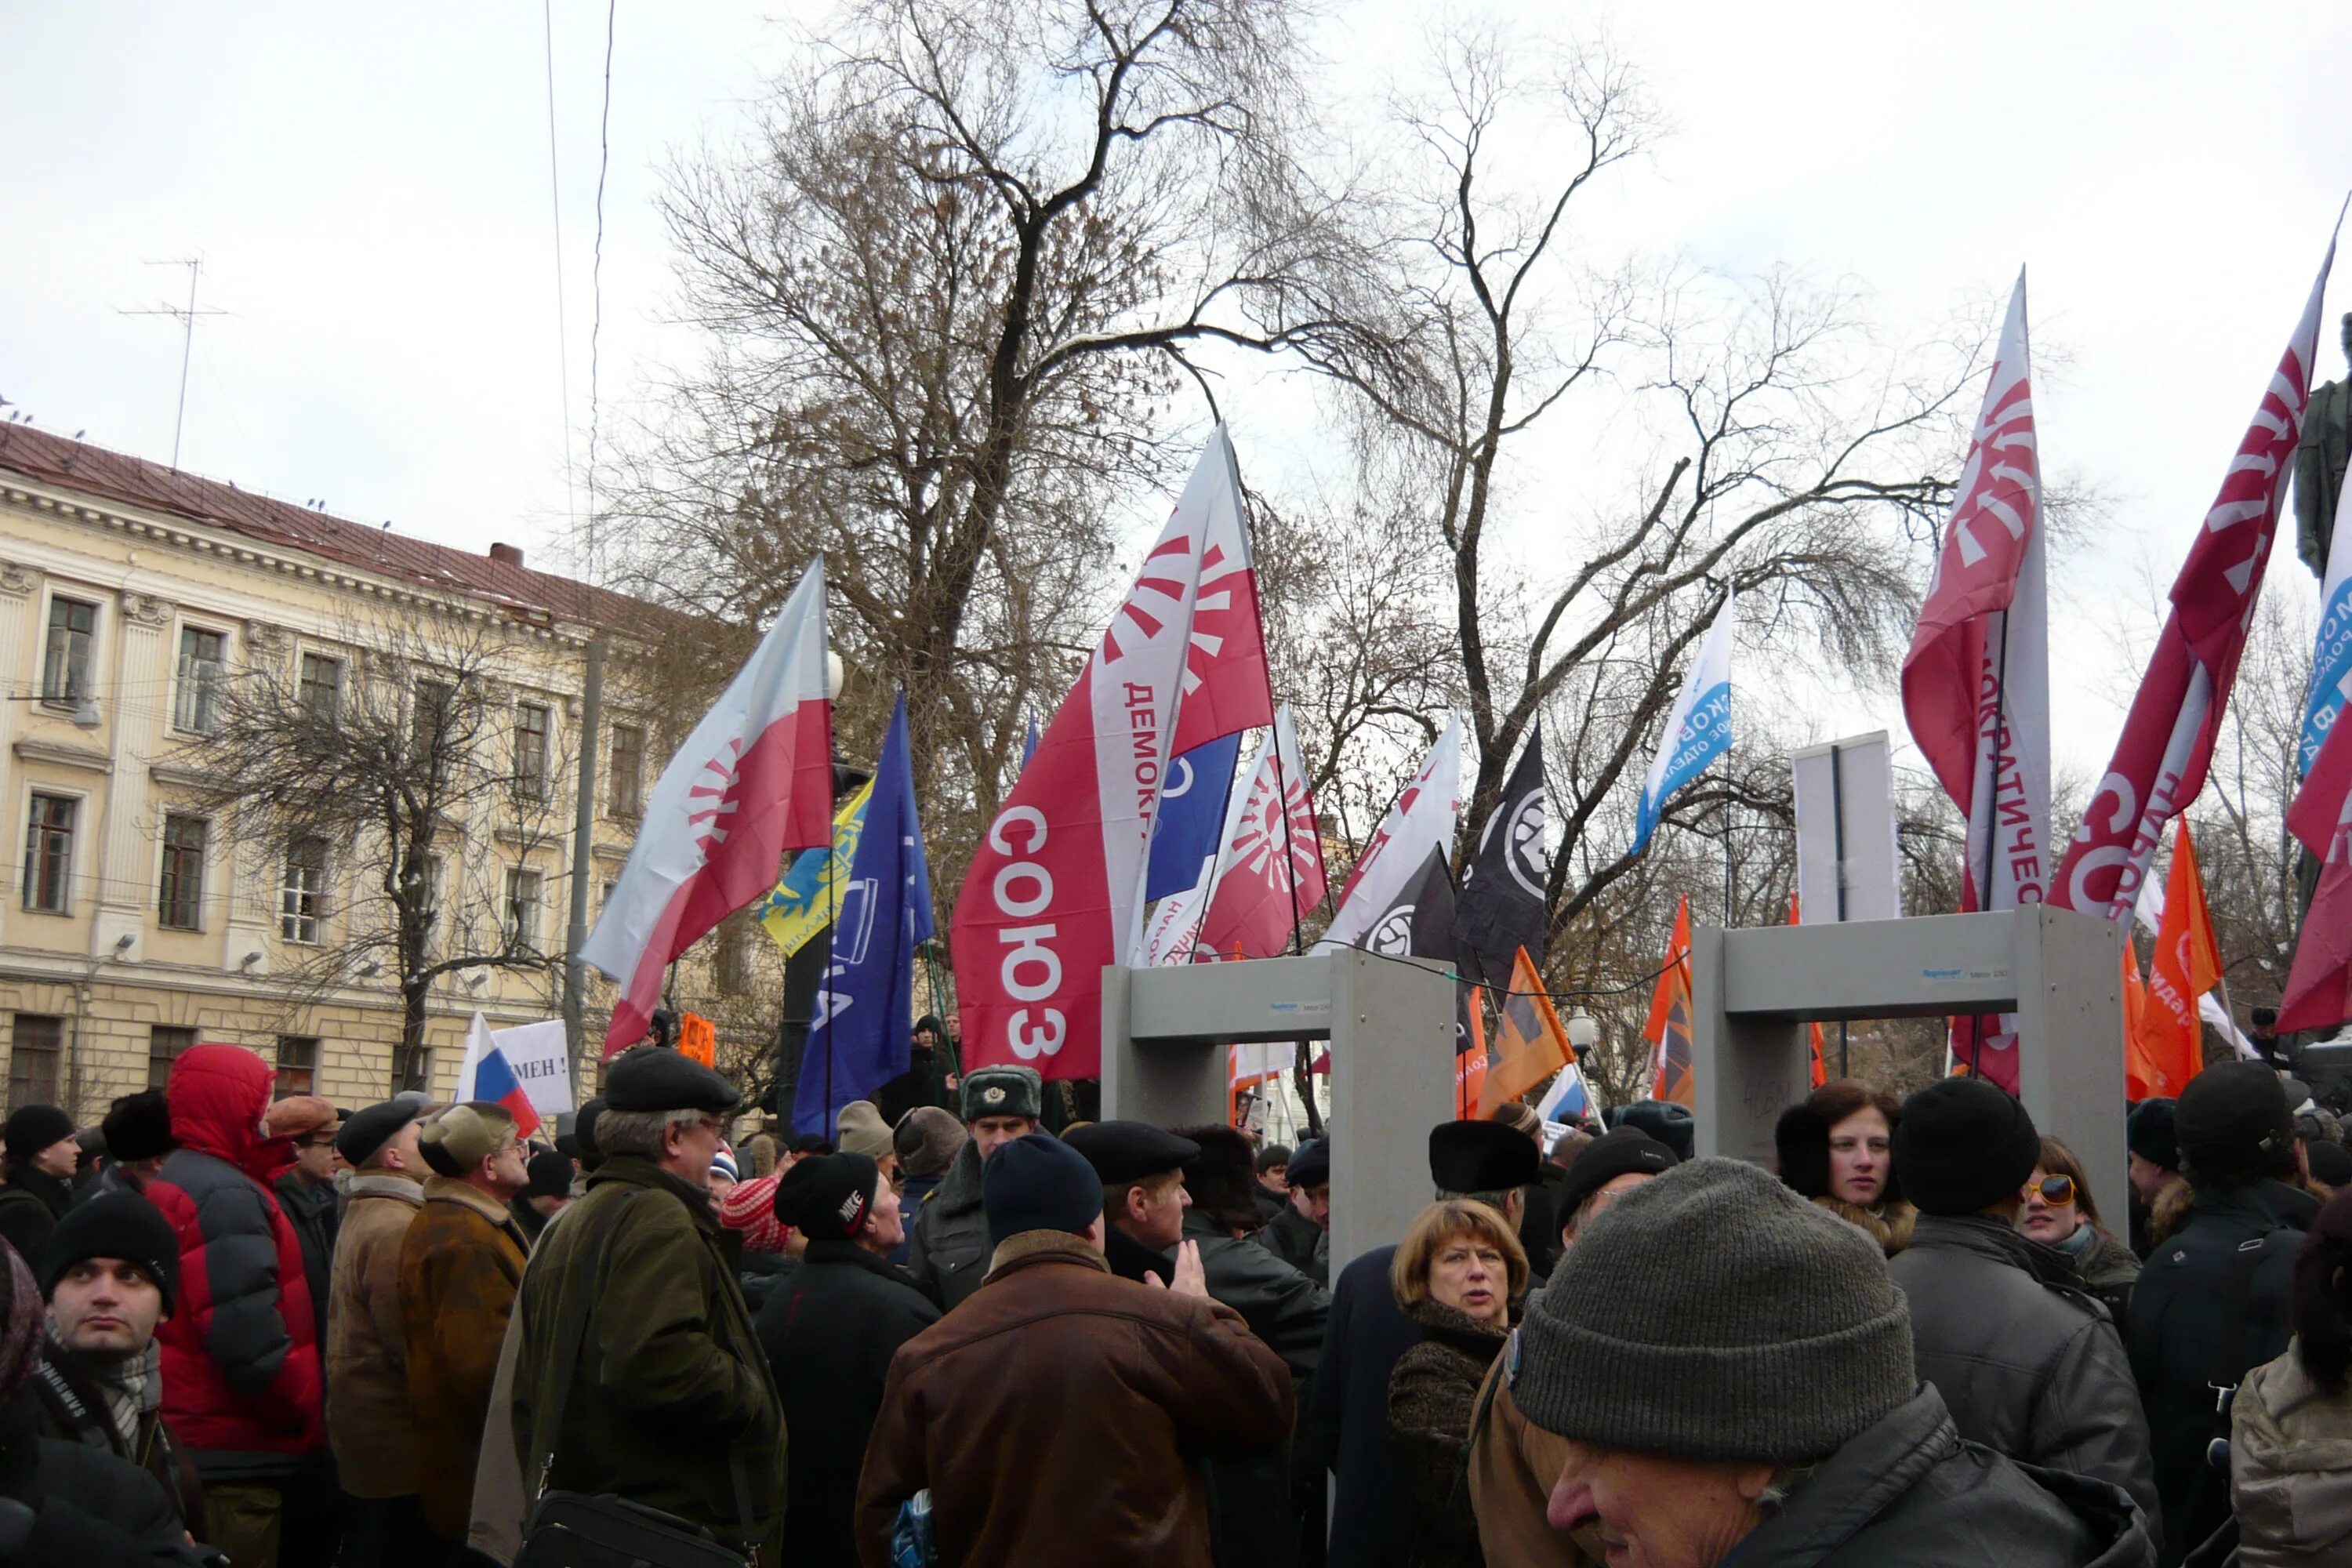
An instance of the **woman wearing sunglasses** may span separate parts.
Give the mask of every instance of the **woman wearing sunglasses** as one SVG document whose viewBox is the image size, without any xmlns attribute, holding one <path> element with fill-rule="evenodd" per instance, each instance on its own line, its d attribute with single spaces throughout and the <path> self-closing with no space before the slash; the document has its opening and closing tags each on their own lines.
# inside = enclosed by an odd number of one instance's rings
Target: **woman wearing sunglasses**
<svg viewBox="0 0 2352 1568">
<path fill-rule="evenodd" d="M 2041 1139 L 2042 1157 L 2024 1190 L 2018 1227 L 2029 1237 L 2067 1254 L 2074 1262 L 2090 1293 L 2106 1307 L 2120 1337 L 2126 1331 L 2127 1307 L 2141 1265 L 2129 1247 L 2104 1226 L 2079 1161 L 2062 1141 L 2045 1135 Z"/>
</svg>

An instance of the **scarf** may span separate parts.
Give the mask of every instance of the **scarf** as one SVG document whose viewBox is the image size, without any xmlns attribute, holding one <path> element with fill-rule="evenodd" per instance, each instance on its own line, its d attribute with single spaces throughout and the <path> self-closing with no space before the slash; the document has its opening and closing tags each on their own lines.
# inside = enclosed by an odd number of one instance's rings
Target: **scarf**
<svg viewBox="0 0 2352 1568">
<path fill-rule="evenodd" d="M 142 1353 L 127 1357 L 98 1357 L 78 1354 L 58 1342 L 52 1332 L 47 1339 L 48 1358 L 57 1365 L 68 1366 L 86 1386 L 95 1391 L 105 1405 L 104 1414 L 117 1436 L 122 1452 L 135 1455 L 144 1419 L 159 1409 L 161 1397 L 160 1342 L 152 1338 Z"/>
<path fill-rule="evenodd" d="M 2076 1259 L 2079 1264 L 2093 1249 L 2097 1237 L 2097 1229 L 2087 1222 L 2082 1224 L 2069 1236 L 2052 1245 Z"/>
</svg>

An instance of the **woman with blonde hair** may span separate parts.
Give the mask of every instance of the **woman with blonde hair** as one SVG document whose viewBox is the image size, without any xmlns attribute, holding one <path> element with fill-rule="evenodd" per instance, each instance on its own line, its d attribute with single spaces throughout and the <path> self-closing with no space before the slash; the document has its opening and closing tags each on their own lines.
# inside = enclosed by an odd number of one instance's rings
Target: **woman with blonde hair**
<svg viewBox="0 0 2352 1568">
<path fill-rule="evenodd" d="M 2120 1337 L 2125 1331 L 2130 1297 L 2140 1270 L 2140 1262 L 2126 1244 L 2105 1227 L 2081 1163 L 2061 1140 L 2043 1134 L 2041 1159 L 2027 1185 L 2016 1226 L 2026 1237 L 2070 1256 L 2091 1294 L 2105 1306 Z"/>
<path fill-rule="evenodd" d="M 1520 1314 L 1528 1279 L 1528 1257 L 1507 1219 L 1494 1207 L 1474 1199 L 1457 1198 L 1435 1202 L 1420 1215 L 1396 1250 L 1390 1279 L 1397 1301 L 1423 1336 L 1398 1360 L 1391 1379 L 1388 1425 L 1391 1444 L 1416 1518 L 1408 1562 L 1415 1568 L 1482 1568 L 1484 1557 L 1464 1472 L 1478 1388 Z"/>
</svg>

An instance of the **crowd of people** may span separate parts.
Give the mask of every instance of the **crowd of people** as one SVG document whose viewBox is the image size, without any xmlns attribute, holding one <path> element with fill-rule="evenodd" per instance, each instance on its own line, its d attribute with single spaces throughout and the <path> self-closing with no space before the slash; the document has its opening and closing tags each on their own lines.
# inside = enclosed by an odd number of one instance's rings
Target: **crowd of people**
<svg viewBox="0 0 2352 1568">
<path fill-rule="evenodd" d="M 1650 1101 L 1561 1130 L 1517 1104 L 1429 1132 L 1430 1205 L 1393 1241 L 1330 1268 L 1331 1141 L 1272 1145 L 1229 1127 L 1045 1121 L 1045 1085 L 1025 1067 L 918 1069 L 840 1115 L 833 1138 L 745 1138 L 735 1085 L 672 1050 L 625 1052 L 555 1147 L 529 1143 L 502 1106 L 402 1095 L 348 1113 L 307 1094 L 274 1099 L 272 1069 L 242 1047 L 201 1045 L 86 1131 L 55 1106 L 20 1106 L 0 1133 L 0 1564 L 232 1563 L 236 1568 L 515 1563 L 551 1498 L 624 1499 L 769 1565 L 1132 1562 L 1236 1568 L 1992 1564 L 2055 1568 L 2352 1563 L 2352 1190 L 2341 1122 L 2266 1064 L 2231 1061 L 2128 1113 L 2129 1189 L 2103 1195 L 2077 1156 L 1996 1087 L 1955 1077 L 1904 1099 L 1851 1079 L 1822 1086 L 1779 1119 L 1775 1168 L 1696 1156 L 1688 1112 Z"/>
</svg>

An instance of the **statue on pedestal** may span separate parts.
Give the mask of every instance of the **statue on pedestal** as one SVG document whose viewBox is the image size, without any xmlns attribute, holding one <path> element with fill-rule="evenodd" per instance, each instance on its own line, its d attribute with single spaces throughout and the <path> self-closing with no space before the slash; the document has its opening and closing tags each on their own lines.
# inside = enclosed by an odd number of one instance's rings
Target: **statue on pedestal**
<svg viewBox="0 0 2352 1568">
<path fill-rule="evenodd" d="M 2294 494 L 2297 526 L 2297 553 L 2316 576 L 2325 577 L 2330 537 L 2352 452 L 2352 374 L 2346 379 L 2322 384 L 2311 395 L 2296 456 Z M 2342 318 L 2342 341 L 2348 362 L 2352 362 L 2352 312 Z"/>
</svg>

